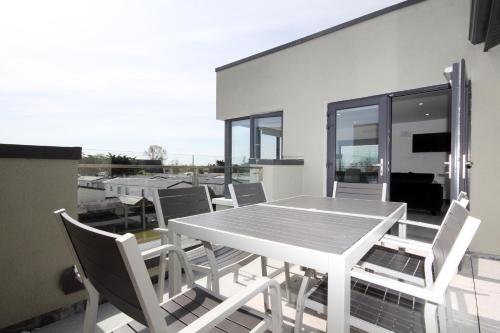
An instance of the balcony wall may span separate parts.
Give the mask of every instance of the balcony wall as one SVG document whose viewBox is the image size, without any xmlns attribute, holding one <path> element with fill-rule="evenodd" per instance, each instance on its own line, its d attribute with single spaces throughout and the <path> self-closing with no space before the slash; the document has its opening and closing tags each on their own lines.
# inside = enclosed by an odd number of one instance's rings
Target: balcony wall
<svg viewBox="0 0 500 333">
<path fill-rule="evenodd" d="M 303 194 L 302 182 L 303 170 L 303 160 L 296 160 L 291 163 L 287 163 L 287 161 L 274 161 L 274 163 L 252 165 L 252 167 L 262 167 L 262 180 L 268 201 L 276 200 Z M 278 162 L 285 162 L 286 164 L 282 164 Z"/>
<path fill-rule="evenodd" d="M 59 278 L 62 271 L 73 264 L 54 218 L 53 211 L 60 208 L 66 208 L 70 214 L 75 215 L 77 204 L 77 164 L 81 156 L 81 148 L 47 147 L 0 144 L 0 270 L 0 328 L 8 326 L 75 303 L 85 298 L 86 294 L 82 291 L 65 296 L 59 287 Z"/>
</svg>

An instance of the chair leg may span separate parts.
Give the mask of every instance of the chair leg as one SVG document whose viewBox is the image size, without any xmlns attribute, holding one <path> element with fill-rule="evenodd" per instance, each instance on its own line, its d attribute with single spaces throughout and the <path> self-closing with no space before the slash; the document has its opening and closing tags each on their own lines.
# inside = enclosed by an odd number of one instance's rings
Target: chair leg
<svg viewBox="0 0 500 333">
<path fill-rule="evenodd" d="M 165 279 L 166 271 L 167 267 L 166 256 L 165 254 L 161 254 L 159 258 L 158 278 L 157 291 L 157 297 L 159 302 L 162 302 L 163 300 L 164 291 L 165 287 Z"/>
<path fill-rule="evenodd" d="M 213 290 L 216 294 L 220 294 L 219 281 L 219 277 L 214 275 L 213 277 L 212 275 L 212 292 Z"/>
<path fill-rule="evenodd" d="M 440 333 L 446 333 L 447 331 L 447 320 L 446 307 L 443 305 L 439 305 L 438 307 L 439 325 L 439 329 Z"/>
<path fill-rule="evenodd" d="M 290 264 L 287 262 L 284 263 L 285 271 L 285 285 L 288 302 L 291 303 L 292 301 L 290 287 L 291 278 L 290 273 Z"/>
<path fill-rule="evenodd" d="M 261 259 L 261 266 L 262 276 L 266 276 L 268 275 L 267 270 L 267 257 L 262 256 Z M 270 310 L 269 297 L 269 295 L 267 289 L 263 292 L 264 302 L 264 308 L 266 312 Z"/>
<path fill-rule="evenodd" d="M 85 316 L 84 315 L 83 333 L 94 333 L 96 329 L 99 297 L 99 293 L 87 279 L 84 283 L 86 289 L 89 295 L 89 297 L 86 303 Z"/>
<path fill-rule="evenodd" d="M 302 329 L 303 317 L 304 310 L 305 306 L 305 297 L 307 290 L 307 289 L 309 282 L 309 277 L 306 275 L 304 275 L 297 297 L 295 324 L 294 333 L 300 333 Z"/>
<path fill-rule="evenodd" d="M 438 332 L 437 311 L 437 307 L 435 304 L 427 302 L 425 305 L 424 312 L 425 323 L 426 331 L 428 333 L 436 333 Z"/>
<path fill-rule="evenodd" d="M 233 281 L 234 283 L 238 283 L 239 270 L 236 270 L 233 274 Z"/>
<path fill-rule="evenodd" d="M 207 280 L 206 287 L 207 289 L 211 290 L 212 282 L 212 274 L 209 273 L 207 276 Z"/>
</svg>

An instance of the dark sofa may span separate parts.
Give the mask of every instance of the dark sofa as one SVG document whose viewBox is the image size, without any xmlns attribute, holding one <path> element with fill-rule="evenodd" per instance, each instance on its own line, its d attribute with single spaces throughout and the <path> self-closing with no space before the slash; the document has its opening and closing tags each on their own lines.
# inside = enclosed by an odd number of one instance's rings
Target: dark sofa
<svg viewBox="0 0 500 333">
<path fill-rule="evenodd" d="M 434 178 L 434 174 L 422 173 L 391 173 L 391 178 L 390 191 L 391 201 L 406 202 L 409 209 L 424 209 L 430 211 L 434 216 L 441 211 L 443 200 L 443 186 L 437 183 L 433 183 Z"/>
</svg>

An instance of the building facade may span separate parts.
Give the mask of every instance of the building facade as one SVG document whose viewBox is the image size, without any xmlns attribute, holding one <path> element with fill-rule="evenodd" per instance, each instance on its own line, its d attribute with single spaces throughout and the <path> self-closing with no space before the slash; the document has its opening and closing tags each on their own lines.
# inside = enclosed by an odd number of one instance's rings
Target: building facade
<svg viewBox="0 0 500 333">
<path fill-rule="evenodd" d="M 465 63 L 470 84 L 470 157 L 474 165 L 468 172 L 468 191 L 471 197 L 471 213 L 484 221 L 473 243 L 472 251 L 500 255 L 500 245 L 497 240 L 500 233 L 500 211 L 497 203 L 500 184 L 497 168 L 500 164 L 498 126 L 500 119 L 500 45 L 485 52 L 482 44 L 473 45 L 469 39 L 469 23 L 471 15 L 471 0 L 426 0 L 404 2 L 381 13 L 330 29 L 326 32 L 311 36 L 239 61 L 217 68 L 217 119 L 226 121 L 226 164 L 237 137 L 231 134 L 231 123 L 259 115 L 279 112 L 283 115 L 278 160 L 288 156 L 303 158 L 303 166 L 293 168 L 295 179 L 301 184 L 295 184 L 294 191 L 314 195 L 328 195 L 331 180 L 327 165 L 335 152 L 328 151 L 328 110 L 337 103 L 384 95 L 389 102 L 400 92 L 429 87 L 446 89 L 450 79 L 442 74 L 453 64 Z M 249 130 L 254 132 L 249 140 L 250 150 L 254 150 L 257 127 L 249 120 Z M 386 126 L 387 138 L 391 140 L 390 129 Z M 389 153 L 385 161 L 385 165 L 392 160 Z M 259 164 L 258 158 L 252 162 Z"/>
</svg>

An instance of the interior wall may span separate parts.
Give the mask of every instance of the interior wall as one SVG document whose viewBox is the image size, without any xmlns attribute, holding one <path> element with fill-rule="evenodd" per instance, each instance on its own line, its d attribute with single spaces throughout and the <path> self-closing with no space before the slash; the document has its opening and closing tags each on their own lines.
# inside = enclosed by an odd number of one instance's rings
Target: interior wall
<svg viewBox="0 0 500 333">
<path fill-rule="evenodd" d="M 290 48 L 217 72 L 217 98 L 216 103 L 217 119 L 222 120 L 275 110 L 283 110 L 283 152 L 285 156 L 300 156 L 304 158 L 302 190 L 303 194 L 326 195 L 326 115 L 328 103 L 446 83 L 443 73 L 444 69 L 464 57 L 472 84 L 472 158 L 475 166 L 471 169 L 471 213 L 484 221 L 471 247 L 475 251 L 500 254 L 500 244 L 497 239 L 500 232 L 500 208 L 497 203 L 500 180 L 497 168 L 500 163 L 500 154 L 495 153 L 500 145 L 497 126 L 500 122 L 500 74 L 500 46 L 484 52 L 482 44 L 472 45 L 468 40 L 470 0 L 428 0 L 403 8 Z"/>
<path fill-rule="evenodd" d="M 434 120 L 400 123 L 392 123 L 392 130 L 391 165 L 391 172 L 434 173 L 434 181 L 443 185 L 443 195 L 445 199 L 449 198 L 449 185 L 448 176 L 444 173 L 448 170 L 444 163 L 448 158 L 448 152 L 438 152 L 412 153 L 412 134 L 419 134 L 445 132 L 449 130 L 449 121 L 446 119 L 434 119 Z"/>
</svg>

